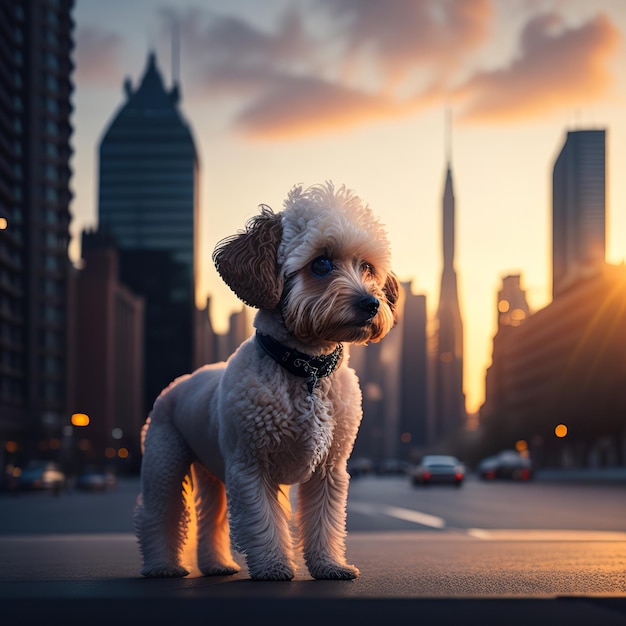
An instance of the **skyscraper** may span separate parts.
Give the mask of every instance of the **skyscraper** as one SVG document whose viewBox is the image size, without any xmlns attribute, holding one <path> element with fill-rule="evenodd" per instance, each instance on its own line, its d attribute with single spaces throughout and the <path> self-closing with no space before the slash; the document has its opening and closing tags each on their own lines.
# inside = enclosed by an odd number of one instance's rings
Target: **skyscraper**
<svg viewBox="0 0 626 626">
<path fill-rule="evenodd" d="M 144 74 L 138 87 L 134 90 L 129 79 L 125 83 L 126 100 L 106 130 L 100 145 L 99 190 L 99 228 L 114 238 L 120 253 L 120 281 L 145 299 L 145 402 L 148 409 L 162 388 L 174 378 L 191 371 L 193 364 L 193 338 L 196 252 L 195 237 L 198 214 L 198 159 L 191 131 L 178 109 L 179 88 L 176 84 L 166 91 L 154 54 L 150 54 Z"/>
<path fill-rule="evenodd" d="M 101 234 L 82 231 L 82 269 L 75 271 L 72 285 L 73 297 L 71 331 L 74 371 L 71 377 L 70 396 L 75 411 L 88 414 L 90 418 L 89 428 L 84 430 L 80 452 L 75 451 L 73 462 L 103 462 L 113 446 L 122 446 L 133 455 L 136 462 L 140 457 L 140 432 L 145 419 L 143 391 L 143 335 L 144 301 L 119 282 L 119 253 L 107 236 Z"/>
<path fill-rule="evenodd" d="M 526 298 L 525 291 L 521 289 L 521 278 L 519 274 L 503 277 L 502 288 L 498 293 L 497 307 L 498 311 L 498 329 L 502 326 L 518 326 L 523 323 L 529 316 L 529 308 Z"/>
<path fill-rule="evenodd" d="M 485 388 L 485 401 L 480 410 L 481 418 L 496 415 L 499 409 L 507 400 L 503 397 L 506 387 L 504 371 L 511 365 L 506 357 L 502 357 L 503 344 L 506 350 L 507 342 L 511 341 L 511 335 L 530 318 L 530 312 L 525 292 L 521 287 L 521 278 L 519 274 L 505 276 L 502 281 L 502 286 L 497 295 L 497 311 L 498 315 L 497 332 L 493 339 L 492 362 L 486 371 Z"/>
<path fill-rule="evenodd" d="M 433 425 L 433 434 L 436 441 L 444 438 L 464 426 L 466 417 L 465 398 L 463 391 L 463 330 L 458 297 L 457 277 L 454 265 L 455 233 L 455 201 L 451 169 L 448 161 L 443 198 L 443 217 L 442 221 L 443 241 L 443 266 L 439 304 L 436 316 L 437 328 L 434 370 Z"/>
<path fill-rule="evenodd" d="M 71 58 L 74 25 L 71 15 L 74 0 L 1 0 L 0 5 L 0 162 L 0 457 L 5 450 L 26 456 L 42 452 L 35 447 L 46 445 L 44 439 L 58 433 L 67 418 L 66 394 L 67 382 L 67 283 L 70 266 L 67 253 L 69 234 L 71 128 L 70 124 L 73 62 Z"/>
<path fill-rule="evenodd" d="M 400 356 L 399 424 L 398 449 L 396 456 L 405 460 L 409 459 L 413 450 L 425 449 L 430 442 L 430 435 L 427 414 L 427 333 L 426 296 L 413 294 L 410 283 L 402 283 L 405 296 L 404 308 L 399 324 L 402 334 Z"/>
<path fill-rule="evenodd" d="M 494 339 L 492 364 L 488 371 L 485 403 L 481 409 L 483 439 L 490 447 L 489 454 L 520 440 L 528 442 L 531 455 L 538 467 L 562 466 L 577 467 L 624 464 L 626 455 L 624 425 L 626 410 L 626 353 L 623 347 L 626 343 L 626 309 L 623 296 L 626 291 L 626 267 L 604 264 L 598 271 L 575 282 L 544 308 L 535 312 L 518 327 L 501 323 Z M 562 440 L 555 437 L 554 428 L 560 422 L 568 427 L 567 439 Z"/>
<path fill-rule="evenodd" d="M 555 163 L 553 173 L 553 298 L 588 271 L 603 264 L 605 260 L 605 130 L 581 130 L 568 132 L 565 143 Z"/>
</svg>

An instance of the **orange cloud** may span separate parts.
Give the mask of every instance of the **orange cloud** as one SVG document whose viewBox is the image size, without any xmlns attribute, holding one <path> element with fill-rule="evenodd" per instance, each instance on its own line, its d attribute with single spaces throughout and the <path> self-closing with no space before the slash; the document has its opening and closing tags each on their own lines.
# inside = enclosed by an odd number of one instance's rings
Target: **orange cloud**
<svg viewBox="0 0 626 626">
<path fill-rule="evenodd" d="M 185 48 L 190 51 L 185 67 L 194 76 L 188 89 L 209 98 L 229 97 L 235 105 L 232 121 L 235 129 L 251 137 L 264 139 L 285 138 L 320 133 L 413 114 L 429 106 L 457 103 L 461 120 L 470 123 L 493 123 L 543 115 L 563 106 L 570 107 L 597 99 L 608 92 L 613 82 L 608 66 L 620 41 L 620 32 L 604 14 L 571 28 L 557 13 L 531 18 L 521 31 L 518 56 L 498 70 L 477 71 L 458 88 L 459 81 L 479 59 L 474 56 L 496 26 L 492 0 L 312 0 L 289 8 L 270 30 L 241 17 L 219 15 L 198 9 L 184 13 L 171 9 L 161 15 L 169 30 L 173 18 L 179 23 Z M 312 7 L 320 9 L 313 17 Z"/>
<path fill-rule="evenodd" d="M 318 4 L 327 10 L 333 19 L 339 23 L 338 35 L 345 40 L 346 54 L 344 61 L 352 65 L 360 55 L 362 59 L 366 57 L 379 68 L 388 83 L 395 84 L 412 75 L 419 66 L 439 75 L 458 68 L 474 50 L 486 41 L 494 14 L 490 0 L 386 0 L 382 3 L 359 0 L 316 0 Z"/>
<path fill-rule="evenodd" d="M 300 137 L 325 132 L 348 129 L 368 122 L 411 114 L 419 107 L 416 101 L 397 101 L 382 94 L 373 94 L 317 79 L 294 79 L 282 81 L 281 85 L 257 99 L 236 118 L 236 126 L 247 135 L 259 139 Z"/>
<path fill-rule="evenodd" d="M 591 102 L 605 95 L 613 84 L 613 78 L 608 68 L 609 62 L 615 53 L 621 40 L 620 32 L 604 14 L 578 27 L 566 29 L 560 16 L 550 14 L 535 18 L 526 25 L 521 38 L 521 54 L 507 68 L 475 74 L 455 95 L 467 103 L 460 120 L 467 122 L 495 122 L 510 121 L 545 114 L 561 107 L 569 107 Z"/>
<path fill-rule="evenodd" d="M 76 67 L 75 72 L 76 81 L 81 84 L 90 84 L 94 85 L 103 84 L 113 84 L 119 87 L 121 72 L 118 55 L 124 43 L 122 38 L 116 34 L 106 32 L 95 26 L 84 26 L 77 29 L 75 56 Z"/>
</svg>

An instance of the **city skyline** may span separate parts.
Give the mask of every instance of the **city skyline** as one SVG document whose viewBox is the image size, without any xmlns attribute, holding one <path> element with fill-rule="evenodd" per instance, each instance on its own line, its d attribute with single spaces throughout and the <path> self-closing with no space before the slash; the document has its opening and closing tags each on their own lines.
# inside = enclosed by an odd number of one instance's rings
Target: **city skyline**
<svg viewBox="0 0 626 626">
<path fill-rule="evenodd" d="M 168 86 L 173 17 L 179 25 L 183 111 L 197 135 L 201 173 L 200 197 L 203 256 L 199 305 L 211 294 L 216 331 L 224 331 L 230 314 L 241 307 L 216 276 L 209 258 L 215 242 L 237 230 L 262 202 L 278 209 L 292 184 L 319 182 L 327 178 L 346 184 L 367 200 L 389 229 L 397 275 L 427 296 L 430 320 L 434 317 L 441 271 L 439 234 L 441 173 L 445 164 L 444 111 L 449 107 L 453 113 L 452 163 L 455 175 L 460 306 L 465 329 L 465 387 L 469 411 L 476 411 L 483 400 L 485 371 L 490 361 L 491 340 L 496 329 L 496 297 L 503 275 L 521 274 L 532 311 L 549 303 L 551 281 L 550 168 L 569 128 L 607 128 L 607 261 L 620 262 L 626 255 L 626 184 L 618 165 L 626 161 L 626 123 L 622 120 L 626 91 L 624 52 L 625 13 L 616 2 L 506 3 L 479 0 L 446 4 L 433 39 L 417 29 L 429 25 L 429 12 L 413 14 L 431 3 L 390 2 L 377 23 L 367 10 L 357 20 L 351 12 L 358 3 L 317 2 L 290 2 L 266 2 L 263 13 L 252 2 L 206 3 L 193 14 L 187 1 L 166 12 L 140 0 L 129 5 L 79 0 L 75 12 L 77 27 L 74 157 L 72 232 L 95 225 L 94 151 L 105 120 L 118 101 L 124 78 L 139 79 L 149 49 L 156 52 Z M 311 34 L 335 20 L 341 28 L 330 29 L 325 46 Z M 424 74 L 443 74 L 444 85 L 424 84 Z M 397 46 L 381 48 L 385 32 L 396 32 Z M 307 100 L 293 98 L 296 79 Z M 416 30 L 391 29 L 404 23 Z M 438 46 L 447 37 L 455 46 Z"/>
</svg>

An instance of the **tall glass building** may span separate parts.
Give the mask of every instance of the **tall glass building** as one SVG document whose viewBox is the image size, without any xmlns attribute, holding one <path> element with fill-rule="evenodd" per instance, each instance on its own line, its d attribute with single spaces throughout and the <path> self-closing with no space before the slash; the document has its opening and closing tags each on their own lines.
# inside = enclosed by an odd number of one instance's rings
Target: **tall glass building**
<svg viewBox="0 0 626 626">
<path fill-rule="evenodd" d="M 120 281 L 145 299 L 145 406 L 150 408 L 158 393 L 174 378 L 191 371 L 193 350 L 193 320 L 195 287 L 196 227 L 198 216 L 198 159 L 191 131 L 178 109 L 179 91 L 177 84 L 168 90 L 164 85 L 154 54 L 150 54 L 144 74 L 137 88 L 133 88 L 129 79 L 124 84 L 126 99 L 104 133 L 99 150 L 99 228 L 113 237 L 120 252 Z"/>
<path fill-rule="evenodd" d="M 71 134 L 72 59 L 74 23 L 72 17 L 73 0 L 1 0 L 0 5 L 0 203 L 0 466 L 45 453 L 50 447 L 59 445 L 58 433 L 67 421 L 67 294 L 70 265 L 68 257 L 69 226 Z"/>
<path fill-rule="evenodd" d="M 605 130 L 568 131 L 565 143 L 555 162 L 553 174 L 553 298 L 583 275 L 586 271 L 604 264 L 606 243 L 605 234 Z"/>
</svg>

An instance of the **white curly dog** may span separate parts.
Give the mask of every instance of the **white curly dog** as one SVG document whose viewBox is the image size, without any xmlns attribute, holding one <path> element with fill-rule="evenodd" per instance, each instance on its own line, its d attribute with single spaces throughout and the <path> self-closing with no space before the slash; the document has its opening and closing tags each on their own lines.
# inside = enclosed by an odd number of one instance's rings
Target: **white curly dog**
<svg viewBox="0 0 626 626">
<path fill-rule="evenodd" d="M 362 416 L 361 392 L 355 372 L 348 367 L 341 342 L 362 344 L 381 340 L 395 324 L 401 288 L 392 268 L 387 234 L 367 205 L 347 188 L 327 184 L 292 188 L 279 214 L 264 206 L 246 225 L 245 230 L 218 243 L 212 257 L 222 278 L 242 301 L 258 309 L 254 323 L 256 331 L 226 362 L 206 366 L 176 380 L 159 395 L 143 430 L 144 446 L 141 473 L 141 490 L 133 518 L 143 560 L 142 575 L 149 577 L 181 577 L 189 574 L 180 561 L 190 519 L 180 485 L 193 469 L 193 496 L 197 519 L 197 563 L 203 575 L 229 575 L 240 570 L 231 553 L 230 542 L 244 556 L 252 580 L 291 580 L 294 576 L 296 547 L 301 550 L 310 575 L 317 579 L 354 579 L 360 572 L 345 558 L 346 510 L 349 476 L 346 469 Z M 292 539 L 288 486 L 299 484 L 295 519 L 298 538 Z"/>
</svg>

